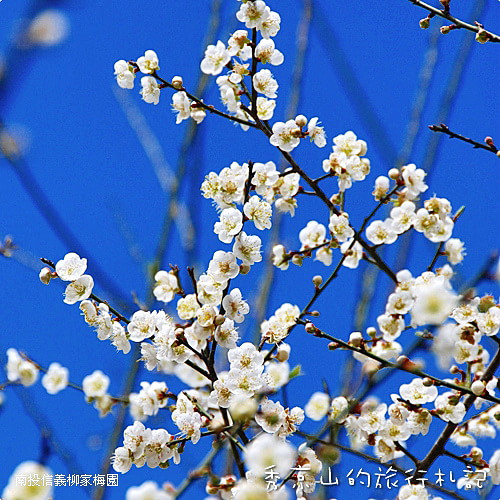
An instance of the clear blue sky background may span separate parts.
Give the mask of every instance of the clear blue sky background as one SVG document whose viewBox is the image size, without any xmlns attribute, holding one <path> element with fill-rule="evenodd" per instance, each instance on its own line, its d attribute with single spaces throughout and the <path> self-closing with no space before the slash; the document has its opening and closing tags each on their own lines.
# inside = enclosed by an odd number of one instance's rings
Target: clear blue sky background
<svg viewBox="0 0 500 500">
<path fill-rule="evenodd" d="M 69 38 L 60 46 L 28 52 L 13 51 L 6 85 L 0 91 L 0 117 L 11 129 L 25 131 L 30 141 L 24 157 L 34 177 L 86 249 L 91 275 L 97 262 L 118 284 L 127 299 L 132 290 L 145 299 L 145 266 L 154 254 L 168 198 L 163 192 L 148 159 L 115 96 L 113 64 L 117 59 L 137 59 L 147 48 L 158 51 L 162 75 L 168 79 L 179 73 L 190 90 L 196 87 L 211 1 L 166 2 L 161 0 L 92 2 L 4 0 L 0 5 L 0 53 L 6 55 L 19 22 L 27 13 L 55 6 L 65 11 L 71 27 Z M 329 136 L 328 148 L 321 150 L 304 143 L 294 152 L 300 164 L 313 176 L 319 175 L 333 137 L 350 129 L 367 141 L 373 170 L 368 179 L 348 192 L 347 208 L 357 227 L 371 205 L 373 180 L 394 165 L 404 142 L 432 29 L 424 32 L 417 23 L 426 13 L 404 0 L 372 1 L 318 0 L 311 27 L 299 109 L 306 117 L 319 116 Z M 496 95 L 498 79 L 498 46 L 474 43 L 472 33 L 457 31 L 437 38 L 435 68 L 414 149 L 407 161 L 432 168 L 429 193 L 449 198 L 455 210 L 467 206 L 453 234 L 465 241 L 468 255 L 464 265 L 458 267 L 457 286 L 476 273 L 492 250 L 498 247 L 498 160 L 490 153 L 432 134 L 426 126 L 443 118 L 445 94 L 453 85 L 449 80 L 465 58 L 446 121 L 450 128 L 481 141 L 488 134 L 500 141 Z M 57 260 L 73 249 L 58 238 L 30 199 L 11 166 L 0 157 L 0 236 L 13 235 L 23 262 L 0 259 L 2 328 L 0 335 L 0 363 L 4 366 L 8 346 L 24 350 L 45 367 L 55 360 L 68 367 L 73 382 L 100 368 L 113 379 L 109 392 L 119 395 L 130 359 L 97 337 L 84 323 L 77 307 L 63 304 L 60 284 L 45 287 L 37 280 L 38 256 Z M 200 270 L 205 268 L 214 250 L 224 247 L 211 230 L 216 214 L 209 201 L 198 195 L 203 175 L 235 162 L 279 160 L 279 155 L 256 130 L 245 134 L 220 118 L 211 115 L 202 123 L 194 146 L 187 158 L 187 174 L 182 192 L 197 228 L 198 250 L 191 254 Z M 39 384 L 26 390 L 33 411 L 49 422 L 56 438 L 77 461 L 83 473 L 98 473 L 114 418 L 98 419 L 96 410 L 85 404 L 82 394 L 71 389 L 50 397 Z M 303 405 L 325 378 L 333 394 L 340 392 L 340 368 L 348 355 L 327 352 L 326 345 L 296 329 L 292 337 L 292 364 L 301 363 L 306 376 L 291 382 L 288 393 L 290 405 Z M 7 391 L 5 404 L 1 411 L 0 489 L 19 462 L 40 456 L 39 431 L 23 409 L 18 388 Z M 359 287 L 359 273 L 346 269 L 317 304 L 326 311 L 317 325 L 345 339 L 351 330 L 354 306 Z M 280 84 L 275 120 L 284 120 L 295 56 L 297 27 L 302 13 L 302 1 L 268 1 L 282 15 L 282 29 L 274 41 L 285 54 L 285 64 L 273 70 Z M 161 145 L 166 162 L 175 171 L 186 125 L 176 126 L 170 107 L 170 92 L 163 92 L 158 107 L 142 103 L 137 88 L 125 95 L 138 107 Z M 284 301 L 304 305 L 312 293 L 311 276 L 329 273 L 321 264 L 306 260 L 303 267 L 277 273 L 269 306 L 269 314 Z M 201 455 L 188 444 L 180 466 L 166 470 L 132 469 L 109 494 L 110 499 L 124 498 L 125 488 L 150 478 L 179 484 L 185 470 L 195 466 Z M 284 220 L 281 239 L 288 248 L 299 248 L 298 232 L 312 217 L 325 224 L 328 216 L 319 205 L 300 199 L 296 218 Z M 483 5 L 480 20 L 493 31 L 499 29 L 498 1 L 451 2 L 456 16 L 471 20 L 471 9 Z M 419 274 L 432 258 L 434 246 L 417 235 L 411 250 L 411 270 Z M 236 1 L 223 0 L 217 38 L 225 41 L 235 28 Z M 353 491 L 361 498 L 393 498 L 394 492 L 341 487 L 330 494 L 341 498 Z M 188 264 L 177 234 L 173 233 L 164 263 Z M 240 277 L 237 282 L 252 306 L 259 292 L 259 279 Z M 371 321 L 380 313 L 390 285 L 382 278 L 377 283 Z M 421 458 L 436 434 L 410 441 L 412 451 Z M 76 488 L 57 488 L 56 499 L 84 499 L 86 493 Z M 338 473 L 341 478 L 362 464 L 346 454 Z M 379 396 L 388 402 L 389 395 L 406 376 L 392 377 Z M 150 427 L 170 426 L 168 414 L 162 413 L 147 422 Z M 70 473 L 55 454 L 48 462 L 54 473 Z M 218 105 L 218 92 L 212 78 L 205 101 Z M 498 285 L 489 282 L 480 290 L 498 295 Z M 130 256 L 130 240 L 144 260 L 140 262 Z M 106 298 L 111 295 L 97 279 L 96 292 Z M 485 457 L 491 456 L 491 441 L 480 439 L 478 444 L 488 450 Z M 302 428 L 312 432 L 317 427 L 307 418 Z M 187 498 L 201 498 L 202 490 L 193 488 Z M 388 261 L 396 259 L 396 247 L 387 252 Z M 141 371 L 137 381 L 152 379 L 150 374 Z M 451 462 L 440 461 L 441 470 L 449 470 Z M 378 472 L 374 464 L 364 467 L 373 473 Z M 249 324 L 245 333 L 250 339 L 253 326 Z M 166 381 L 178 390 L 179 383 Z"/>
</svg>

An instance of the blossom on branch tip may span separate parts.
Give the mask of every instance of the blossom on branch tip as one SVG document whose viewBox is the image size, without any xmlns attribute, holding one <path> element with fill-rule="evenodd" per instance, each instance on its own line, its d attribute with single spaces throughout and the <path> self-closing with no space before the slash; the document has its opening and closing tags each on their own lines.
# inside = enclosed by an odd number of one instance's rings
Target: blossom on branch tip
<svg viewBox="0 0 500 500">
<path fill-rule="evenodd" d="M 56 263 L 55 270 L 59 278 L 64 281 L 74 281 L 81 277 L 84 274 L 87 267 L 87 259 L 83 258 L 80 258 L 78 254 L 71 252 L 66 254 L 64 258 Z"/>
<path fill-rule="evenodd" d="M 114 73 L 116 77 L 117 83 L 121 88 L 126 89 L 134 89 L 134 84 L 135 76 L 134 67 L 124 60 L 118 60 L 114 65 Z"/>
<path fill-rule="evenodd" d="M 241 5 L 238 12 L 236 14 L 237 19 L 241 22 L 245 23 L 245 26 L 250 29 L 255 28 L 260 29 L 264 21 L 269 17 L 270 13 L 270 9 L 263 0 L 254 0 L 256 1 L 246 2 Z"/>
</svg>

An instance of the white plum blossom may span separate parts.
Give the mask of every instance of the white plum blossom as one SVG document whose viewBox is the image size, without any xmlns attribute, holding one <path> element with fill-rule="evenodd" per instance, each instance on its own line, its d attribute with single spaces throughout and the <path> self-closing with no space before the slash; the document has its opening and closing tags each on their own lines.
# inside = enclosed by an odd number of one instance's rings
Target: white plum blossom
<svg viewBox="0 0 500 500">
<path fill-rule="evenodd" d="M 427 174 L 422 169 L 418 169 L 415 164 L 409 164 L 401 168 L 402 177 L 406 187 L 406 191 L 405 196 L 407 200 L 412 200 L 418 197 L 420 193 L 425 192 L 428 188 L 424 181 Z"/>
<path fill-rule="evenodd" d="M 64 302 L 68 304 L 73 304 L 79 301 L 87 299 L 91 296 L 94 284 L 93 278 L 89 275 L 83 275 L 79 277 L 79 278 L 67 285 L 64 294 L 65 295 Z"/>
<path fill-rule="evenodd" d="M 262 243 L 260 238 L 255 235 L 248 235 L 243 231 L 236 236 L 233 248 L 233 252 L 236 257 L 245 263 L 251 265 L 262 260 L 261 249 Z"/>
<path fill-rule="evenodd" d="M 134 313 L 130 319 L 130 322 L 127 326 L 127 330 L 130 335 L 130 341 L 139 342 L 154 335 L 156 331 L 156 319 L 155 315 L 148 311 L 139 310 Z"/>
<path fill-rule="evenodd" d="M 380 200 L 386 195 L 389 190 L 390 182 L 389 178 L 385 176 L 378 176 L 375 181 L 374 189 L 373 193 L 372 193 L 376 201 Z"/>
<path fill-rule="evenodd" d="M 248 35 L 248 31 L 244 30 L 236 30 L 230 37 L 228 40 L 228 46 L 227 50 L 231 56 L 237 56 L 241 58 L 239 59 L 246 60 L 248 57 L 241 53 L 246 51 L 246 49 L 250 49 Z"/>
<path fill-rule="evenodd" d="M 254 163 L 253 168 L 253 172 L 252 183 L 255 187 L 256 193 L 262 196 L 267 198 L 266 196 L 271 188 L 276 184 L 279 178 L 279 173 L 274 162 L 270 161 L 266 163 Z"/>
<path fill-rule="evenodd" d="M 374 454 L 379 458 L 382 463 L 385 463 L 391 460 L 404 456 L 403 452 L 397 450 L 393 441 L 389 439 L 380 436 L 376 436 L 375 439 Z"/>
<path fill-rule="evenodd" d="M 223 292 L 222 285 L 214 280 L 212 276 L 208 274 L 204 274 L 199 277 L 197 284 L 197 300 L 202 304 L 219 305 L 222 299 Z"/>
<path fill-rule="evenodd" d="M 225 283 L 229 280 L 235 278 L 239 273 L 239 267 L 236 261 L 235 253 L 218 250 L 214 254 L 209 264 L 208 271 L 207 271 L 218 283 Z"/>
<path fill-rule="evenodd" d="M 339 214 L 331 214 L 329 222 L 329 228 L 335 238 L 340 242 L 344 242 L 350 238 L 354 237 L 354 229 L 350 226 L 347 212 Z"/>
<path fill-rule="evenodd" d="M 457 304 L 458 298 L 453 292 L 449 290 L 442 284 L 437 282 L 417 287 L 415 291 L 415 302 L 411 311 L 412 317 L 412 324 L 417 326 L 427 324 L 439 325 L 443 323 Z"/>
<path fill-rule="evenodd" d="M 155 78 L 151 76 L 145 76 L 141 78 L 141 85 L 142 87 L 140 93 L 144 101 L 148 103 L 156 105 L 159 103 L 160 93 L 160 89 L 158 84 Z"/>
<path fill-rule="evenodd" d="M 187 119 L 191 116 L 191 103 L 187 95 L 184 91 L 180 91 L 172 94 L 172 108 L 173 112 L 177 114 L 176 119 L 176 125 Z"/>
<path fill-rule="evenodd" d="M 272 259 L 273 265 L 277 267 L 282 270 L 288 269 L 290 260 L 286 258 L 287 253 L 285 247 L 280 244 L 273 246 L 272 251 Z"/>
<path fill-rule="evenodd" d="M 466 254 L 465 253 L 464 243 L 457 238 L 451 238 L 445 242 L 445 250 L 448 260 L 450 264 L 455 265 L 463 261 L 463 259 Z"/>
<path fill-rule="evenodd" d="M 177 313 L 179 317 L 184 320 L 188 320 L 194 318 L 196 314 L 196 312 L 200 306 L 196 298 L 196 294 L 187 294 L 186 296 L 179 299 L 177 303 Z"/>
<path fill-rule="evenodd" d="M 214 231 L 222 242 L 227 243 L 231 243 L 233 239 L 241 230 L 243 226 L 243 215 L 238 209 L 232 208 L 225 208 L 220 215 L 220 221 L 215 223 L 214 227 Z"/>
<path fill-rule="evenodd" d="M 342 396 L 337 397 L 332 399 L 330 406 L 329 413 L 329 417 L 332 422 L 339 423 L 343 423 L 347 416 L 347 411 L 349 406 L 348 402 L 346 398 Z"/>
<path fill-rule="evenodd" d="M 334 144 L 333 150 L 335 154 L 343 153 L 347 156 L 362 156 L 366 154 L 367 150 L 367 145 L 365 141 L 358 139 L 356 135 L 351 131 L 347 131 L 345 134 L 341 134 L 336 136 L 333 140 Z"/>
<path fill-rule="evenodd" d="M 135 76 L 134 67 L 124 60 L 120 60 L 114 63 L 114 73 L 116 77 L 117 83 L 121 88 L 126 89 L 134 89 L 134 84 Z"/>
<path fill-rule="evenodd" d="M 304 409 L 306 416 L 313 420 L 317 421 L 321 420 L 324 416 L 326 416 L 330 408 L 330 398 L 327 393 L 321 392 L 314 392 L 311 396 L 309 400 Z"/>
<path fill-rule="evenodd" d="M 342 253 L 346 256 L 343 262 L 343 266 L 353 269 L 357 268 L 361 259 L 363 255 L 363 249 L 360 243 L 351 239 L 349 239 L 341 245 L 340 249 Z"/>
<path fill-rule="evenodd" d="M 405 325 L 404 319 L 402 317 L 392 314 L 382 314 L 377 317 L 377 321 L 379 328 L 383 335 L 384 340 L 390 341 L 394 340 L 398 338 L 404 329 Z"/>
<path fill-rule="evenodd" d="M 500 449 L 497 449 L 492 456 L 488 462 L 489 466 L 489 474 L 494 485 L 500 484 Z"/>
<path fill-rule="evenodd" d="M 299 145 L 300 141 L 300 130 L 297 126 L 295 120 L 289 120 L 286 123 L 282 122 L 274 122 L 272 129 L 273 133 L 270 138 L 270 143 L 275 146 L 286 152 L 289 152 Z"/>
<path fill-rule="evenodd" d="M 167 303 L 173 300 L 177 291 L 179 290 L 179 285 L 177 277 L 171 272 L 161 270 L 156 273 L 154 277 L 155 281 L 155 285 L 153 291 L 155 298 L 160 301 Z"/>
<path fill-rule="evenodd" d="M 264 433 L 253 439 L 246 447 L 244 457 L 249 470 L 258 477 L 264 477 L 268 472 L 268 466 L 274 466 L 277 473 L 281 476 L 285 476 L 293 466 L 295 462 L 296 450 L 289 443 L 278 438 L 270 434 Z"/>
<path fill-rule="evenodd" d="M 421 378 L 415 378 L 408 384 L 402 384 L 399 391 L 402 398 L 411 403 L 417 405 L 423 404 L 431 402 L 435 400 L 438 394 L 438 390 L 434 385 L 426 386 Z"/>
<path fill-rule="evenodd" d="M 229 52 L 226 48 L 223 42 L 219 40 L 216 45 L 209 45 L 205 51 L 204 57 L 200 65 L 202 72 L 211 75 L 219 75 L 227 64 L 229 63 L 231 56 Z"/>
<path fill-rule="evenodd" d="M 488 336 L 492 336 L 497 334 L 500 328 L 500 306 L 495 306 L 490 308 L 484 313 L 479 313 L 477 316 L 477 324 L 479 329 L 481 333 Z"/>
<path fill-rule="evenodd" d="M 313 248 L 325 242 L 326 229 L 324 225 L 321 224 L 314 220 L 311 220 L 299 233 L 299 239 L 301 243 L 301 250 L 309 248 Z"/>
<path fill-rule="evenodd" d="M 429 495 L 425 487 L 421 484 L 406 484 L 400 488 L 397 499 L 402 500 L 429 500 Z"/>
<path fill-rule="evenodd" d="M 139 57 L 137 60 L 137 64 L 141 72 L 147 74 L 151 74 L 160 69 L 159 66 L 159 62 L 158 57 L 155 51 L 151 50 L 146 50 L 144 56 Z"/>
<path fill-rule="evenodd" d="M 276 98 L 277 94 L 278 84 L 276 80 L 273 76 L 270 70 L 266 69 L 262 69 L 255 73 L 252 80 L 255 90 L 269 98 Z"/>
<path fill-rule="evenodd" d="M 223 307 L 226 312 L 226 316 L 235 321 L 239 323 L 243 322 L 245 316 L 249 311 L 249 307 L 246 301 L 243 300 L 241 292 L 239 288 L 234 288 L 230 293 L 225 296 L 222 302 Z"/>
<path fill-rule="evenodd" d="M 358 420 L 359 427 L 364 431 L 370 434 L 380 430 L 384 425 L 385 421 L 384 417 L 387 411 L 387 405 L 384 403 L 378 404 L 374 401 L 368 401 L 361 407 L 361 414 Z"/>
<path fill-rule="evenodd" d="M 280 16 L 277 12 L 271 11 L 270 12 L 267 18 L 261 22 L 260 30 L 263 37 L 268 38 L 276 36 L 280 28 L 280 24 L 281 20 Z"/>
<path fill-rule="evenodd" d="M 127 489 L 126 494 L 125 500 L 174 500 L 174 492 L 170 493 L 159 487 L 155 481 L 148 480 L 150 481 L 146 481 L 139 486 L 133 486 Z"/>
<path fill-rule="evenodd" d="M 266 365 L 265 373 L 267 380 L 267 384 L 269 388 L 275 391 L 284 385 L 289 381 L 290 368 L 287 362 L 278 363 L 274 362 L 271 362 Z"/>
<path fill-rule="evenodd" d="M 31 44 L 48 47 L 56 45 L 60 43 L 67 37 L 70 27 L 67 16 L 59 9 L 48 8 L 44 9 L 35 16 L 29 24 L 26 31 L 26 36 Z"/>
<path fill-rule="evenodd" d="M 244 213 L 248 218 L 254 222 L 256 228 L 260 230 L 268 229 L 272 226 L 271 220 L 272 214 L 272 210 L 271 206 L 268 202 L 261 200 L 259 196 L 255 195 L 250 197 L 249 201 L 245 203 L 244 208 Z"/>
<path fill-rule="evenodd" d="M 84 393 L 87 398 L 98 398 L 104 396 L 109 386 L 110 380 L 103 372 L 99 370 L 95 370 L 93 373 L 87 376 L 83 379 L 82 386 Z"/>
<path fill-rule="evenodd" d="M 256 0 L 251 2 L 242 3 L 236 15 L 237 19 L 241 22 L 245 23 L 245 26 L 250 29 L 255 28 L 260 29 L 264 21 L 269 17 L 270 13 L 270 9 L 263 0 Z"/>
<path fill-rule="evenodd" d="M 319 126 L 318 118 L 316 116 L 310 120 L 308 124 L 307 133 L 310 139 L 316 146 L 321 148 L 326 146 L 326 137 L 325 132 L 323 127 Z"/>
<path fill-rule="evenodd" d="M 415 204 L 407 199 L 399 206 L 393 208 L 390 213 L 390 217 L 392 222 L 392 228 L 397 234 L 401 234 L 408 230 L 412 226 L 415 216 Z"/>
<path fill-rule="evenodd" d="M 49 394 L 56 394 L 68 386 L 68 379 L 69 373 L 68 369 L 62 366 L 58 362 L 54 362 L 49 365 L 48 370 L 42 378 L 42 384 Z"/>
<path fill-rule="evenodd" d="M 59 278 L 64 281 L 74 281 L 81 277 L 85 273 L 87 266 L 87 259 L 83 258 L 80 258 L 78 254 L 71 252 L 66 254 L 64 258 L 56 263 L 55 270 Z"/>
<path fill-rule="evenodd" d="M 413 297 L 411 293 L 407 291 L 399 291 L 393 293 L 389 295 L 386 305 L 386 314 L 396 314 L 403 315 L 410 311 L 412 307 L 414 302 Z"/>
<path fill-rule="evenodd" d="M 390 244 L 397 240 L 397 234 L 392 225 L 392 219 L 386 219 L 385 221 L 377 220 L 370 223 L 366 230 L 367 239 L 375 245 Z"/>
<path fill-rule="evenodd" d="M 25 461 L 18 465 L 10 477 L 7 484 L 3 490 L 1 498 L 5 500 L 51 500 L 53 493 L 53 489 L 52 482 L 47 480 L 43 480 L 43 478 L 52 477 L 52 471 L 47 467 L 39 463 L 32 461 Z"/>
<path fill-rule="evenodd" d="M 217 327 L 214 334 L 214 338 L 220 346 L 230 349 L 236 348 L 236 343 L 238 339 L 238 334 L 236 329 L 234 325 L 234 320 L 226 318 L 222 324 Z"/>
<path fill-rule="evenodd" d="M 465 406 L 461 401 L 453 405 L 453 399 L 458 399 L 458 396 L 451 392 L 446 392 L 446 393 L 439 395 L 434 402 L 436 410 L 437 410 L 441 419 L 457 424 L 461 423 L 466 412 Z"/>
<path fill-rule="evenodd" d="M 22 357 L 17 350 L 13 348 L 9 348 L 7 351 L 7 366 L 6 364 L 7 379 L 11 382 L 20 381 L 23 386 L 27 387 L 32 385 L 38 380 L 39 371 L 37 367 L 30 361 Z"/>
<path fill-rule="evenodd" d="M 276 105 L 276 101 L 272 99 L 268 99 L 262 96 L 258 96 L 256 102 L 256 107 L 258 118 L 265 121 L 273 119 L 274 112 Z"/>
<path fill-rule="evenodd" d="M 278 50 L 275 47 L 274 41 L 270 39 L 263 38 L 257 45 L 255 49 L 255 57 L 260 60 L 261 63 L 269 63 L 275 66 L 281 65 L 284 60 L 284 55 Z"/>
</svg>

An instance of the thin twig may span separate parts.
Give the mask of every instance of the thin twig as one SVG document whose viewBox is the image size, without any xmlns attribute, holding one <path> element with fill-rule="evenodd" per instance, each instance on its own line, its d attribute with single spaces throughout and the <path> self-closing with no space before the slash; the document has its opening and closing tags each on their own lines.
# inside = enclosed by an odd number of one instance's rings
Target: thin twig
<svg viewBox="0 0 500 500">
<path fill-rule="evenodd" d="M 453 23 L 458 29 L 461 28 L 468 30 L 477 34 L 481 31 L 486 33 L 488 40 L 492 42 L 500 42 L 500 36 L 493 33 L 485 30 L 477 21 L 475 25 L 470 24 L 459 19 L 453 16 L 445 9 L 441 10 L 430 5 L 420 0 L 408 0 L 413 4 L 422 8 L 430 12 L 434 15 L 441 17 Z"/>
<path fill-rule="evenodd" d="M 451 138 L 455 138 L 467 143 L 471 144 L 475 149 L 480 148 L 491 152 L 498 156 L 498 149 L 493 142 L 493 140 L 489 137 L 485 138 L 485 143 L 481 143 L 476 141 L 457 133 L 450 130 L 446 124 L 442 123 L 439 125 L 429 125 L 428 127 L 431 131 L 443 133 L 447 135 Z"/>
</svg>

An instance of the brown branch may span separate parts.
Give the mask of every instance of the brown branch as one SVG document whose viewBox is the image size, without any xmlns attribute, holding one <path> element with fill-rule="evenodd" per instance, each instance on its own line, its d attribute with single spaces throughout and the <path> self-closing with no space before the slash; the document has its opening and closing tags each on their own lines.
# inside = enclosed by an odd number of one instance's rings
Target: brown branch
<svg viewBox="0 0 500 500">
<path fill-rule="evenodd" d="M 407 366 L 406 362 L 400 363 L 394 363 L 384 359 L 362 348 L 355 347 L 340 339 L 334 337 L 326 333 L 315 327 L 313 332 L 308 332 L 317 337 L 329 340 L 338 346 L 364 355 L 376 361 L 382 365 L 382 368 L 389 367 L 403 371 L 422 378 L 429 378 L 437 385 L 445 387 L 457 391 L 468 394 L 469 398 L 473 398 L 471 404 L 476 397 L 471 389 L 458 385 L 428 374 L 413 366 Z M 500 399 L 497 398 L 488 394 L 481 395 L 481 398 L 499 404 L 500 404 Z M 488 370 L 482 378 L 488 380 Z M 500 362 L 500 355 L 497 355 L 499 364 Z"/>
<path fill-rule="evenodd" d="M 451 138 L 455 138 L 472 145 L 474 149 L 480 148 L 491 152 L 498 156 L 499 149 L 495 145 L 491 137 L 486 137 L 484 143 L 481 143 L 457 133 L 450 130 L 446 124 L 442 123 L 439 125 L 429 125 L 428 127 L 431 131 L 443 133 L 447 135 Z"/>
<path fill-rule="evenodd" d="M 455 430 L 460 424 L 449 422 L 431 449 L 421 462 L 419 462 L 416 472 L 413 476 L 414 481 L 424 476 L 436 459 L 440 456 L 444 454 L 445 447 L 449 439 Z M 480 380 L 487 381 L 491 379 L 500 365 L 500 341 L 494 337 L 493 337 L 499 345 L 499 347 L 493 359 Z M 463 403 L 467 411 L 469 409 L 477 398 L 476 394 L 470 394 Z M 487 399 L 483 396 L 480 396 L 484 399 Z"/>
<path fill-rule="evenodd" d="M 441 10 L 430 5 L 420 0 L 408 0 L 413 4 L 422 8 L 428 11 L 432 14 L 443 18 L 453 23 L 454 29 L 458 29 L 462 28 L 468 30 L 477 34 L 481 33 L 488 41 L 495 42 L 500 42 L 500 36 L 486 30 L 476 21 L 474 26 L 453 16 L 445 9 Z"/>
</svg>

